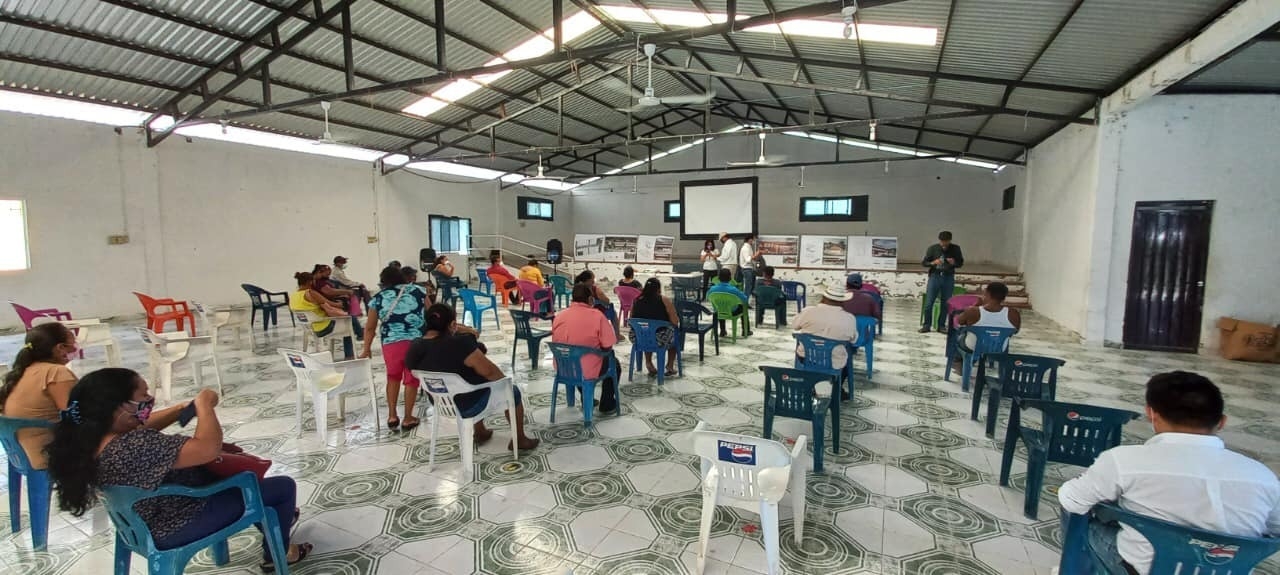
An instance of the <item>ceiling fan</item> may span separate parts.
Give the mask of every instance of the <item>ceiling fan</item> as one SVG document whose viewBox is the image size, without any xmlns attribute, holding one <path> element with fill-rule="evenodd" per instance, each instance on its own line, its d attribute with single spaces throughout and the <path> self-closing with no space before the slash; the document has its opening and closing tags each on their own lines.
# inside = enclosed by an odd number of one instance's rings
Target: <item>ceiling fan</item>
<svg viewBox="0 0 1280 575">
<path fill-rule="evenodd" d="M 544 174 L 544 167 L 541 154 L 539 156 L 536 170 L 536 174 L 532 175 L 526 176 L 525 180 L 544 180 L 561 181 L 565 180 L 567 176 L 549 176 Z"/>
<path fill-rule="evenodd" d="M 330 129 L 329 113 L 332 105 L 332 102 L 322 101 L 320 104 L 324 113 L 324 128 L 323 133 L 319 138 L 312 142 L 313 145 L 344 145 L 347 138 L 339 139 L 334 137 Z"/>
<path fill-rule="evenodd" d="M 766 133 L 762 132 L 757 135 L 760 141 L 760 154 L 757 160 L 752 162 L 727 162 L 727 165 L 740 167 L 751 166 L 768 167 L 781 165 L 788 159 L 784 156 L 765 156 L 765 145 Z"/>
<path fill-rule="evenodd" d="M 652 80 L 652 70 L 653 58 L 656 52 L 656 44 L 645 44 L 643 49 L 647 59 L 647 81 L 644 93 L 637 98 L 637 104 L 629 108 L 619 108 L 620 111 L 629 112 L 635 112 L 661 105 L 676 106 L 686 105 L 705 104 L 709 103 L 715 96 L 715 92 L 708 92 L 701 94 L 680 95 L 660 97 L 655 96 Z"/>
</svg>

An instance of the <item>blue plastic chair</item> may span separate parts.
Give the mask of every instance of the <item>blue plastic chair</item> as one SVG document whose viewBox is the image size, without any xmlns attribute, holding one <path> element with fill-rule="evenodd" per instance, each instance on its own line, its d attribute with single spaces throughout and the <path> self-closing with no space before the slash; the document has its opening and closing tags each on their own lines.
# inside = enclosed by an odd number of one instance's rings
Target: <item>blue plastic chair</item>
<svg viewBox="0 0 1280 575">
<path fill-rule="evenodd" d="M 631 318 L 628 323 L 635 335 L 635 341 L 632 346 L 629 362 L 628 377 L 629 382 L 634 381 L 634 375 L 635 367 L 643 361 L 642 353 L 655 353 L 658 367 L 657 381 L 660 386 L 664 384 L 666 356 L 670 351 L 658 343 L 657 336 L 658 330 L 664 328 L 673 330 L 673 334 L 678 338 L 677 327 L 669 322 L 660 320 Z M 674 339 L 679 374 L 683 376 L 683 360 L 680 342 Z"/>
<path fill-rule="evenodd" d="M 477 268 L 476 271 L 480 286 L 480 291 L 486 294 L 493 294 L 494 292 L 493 281 L 488 277 L 487 268 Z"/>
<path fill-rule="evenodd" d="M 463 320 L 464 324 L 468 313 L 471 316 L 474 326 L 478 333 L 482 331 L 483 321 L 483 312 L 492 311 L 498 328 L 501 329 L 500 321 L 496 301 L 496 295 L 486 294 L 474 289 L 464 288 L 458 291 L 464 305 Z M 482 300 L 488 303 L 481 303 Z"/>
<path fill-rule="evenodd" d="M 883 318 L 884 306 L 884 300 L 882 295 L 876 291 L 863 290 L 863 292 L 869 294 L 876 301 L 878 309 L 880 309 Z M 884 321 L 879 321 L 877 328 L 877 332 L 879 335 L 883 335 Z"/>
<path fill-rule="evenodd" d="M 551 275 L 546 278 L 552 286 L 555 299 L 555 305 L 561 308 L 565 308 L 569 306 L 572 294 L 570 278 L 559 275 Z M 565 303 L 561 304 L 562 300 Z"/>
<path fill-rule="evenodd" d="M 976 421 L 985 388 L 988 396 L 986 423 L 986 435 L 991 438 L 994 434 L 1001 397 L 1056 400 L 1056 370 L 1065 364 L 1064 360 L 1040 356 L 999 353 L 986 355 L 987 360 L 979 364 L 972 395 L 971 420 Z M 988 364 L 994 364 L 997 374 L 994 382 L 987 381 Z"/>
<path fill-rule="evenodd" d="M 839 451 L 840 432 L 839 401 L 832 401 L 832 397 L 818 395 L 814 387 L 822 381 L 833 381 L 832 394 L 837 393 L 839 388 L 834 382 L 831 374 L 798 369 L 768 366 L 759 366 L 765 376 L 763 437 L 767 439 L 772 439 L 773 420 L 776 416 L 809 420 L 812 425 L 814 458 L 814 472 L 823 471 L 823 460 L 825 437 L 824 431 L 827 412 L 831 414 L 833 454 Z"/>
<path fill-rule="evenodd" d="M 959 354 L 962 361 L 962 391 L 966 392 L 970 391 L 970 381 L 974 364 L 980 362 L 986 354 L 1003 353 L 1007 351 L 1009 339 L 1017 332 L 1011 328 L 999 328 L 972 326 L 967 326 L 955 331 L 954 339 L 948 345 L 948 353 L 945 370 L 944 380 L 948 381 L 952 370 L 954 354 Z M 966 351 L 961 347 L 967 333 L 973 333 L 978 337 L 972 351 Z"/>
<path fill-rule="evenodd" d="M 704 351 L 705 337 L 709 331 L 714 338 L 715 354 L 719 356 L 719 336 L 716 328 L 714 317 L 705 323 L 701 320 L 703 315 L 712 316 L 712 312 L 695 301 L 682 301 L 678 300 L 674 302 L 680 322 L 679 343 L 680 349 L 683 350 L 686 335 L 696 334 L 698 338 L 699 354 L 699 360 L 704 361 Z"/>
<path fill-rule="evenodd" d="M 1240 537 L 1181 525 L 1127 511 L 1112 503 L 1095 505 L 1088 515 L 1066 514 L 1063 547 L 1058 572 L 1062 575 L 1092 575 L 1097 572 L 1112 575 L 1127 575 L 1116 553 L 1107 553 L 1092 546 L 1091 531 L 1106 530 L 1109 537 L 1116 524 L 1123 524 L 1137 531 L 1153 545 L 1154 553 L 1150 573 L 1175 573 L 1207 575 L 1249 574 L 1255 566 L 1280 550 L 1280 539 Z"/>
<path fill-rule="evenodd" d="M 443 302 L 453 307 L 459 298 L 457 290 L 467 287 L 459 278 L 446 275 L 440 272 L 432 271 L 431 274 L 438 291 L 438 296 L 437 301 Z"/>
<path fill-rule="evenodd" d="M 876 318 L 868 316 L 855 316 L 857 323 L 857 329 L 859 336 L 858 342 L 853 347 L 856 349 L 864 349 L 866 357 L 866 368 L 867 378 L 871 379 L 873 371 L 874 353 L 874 343 L 876 335 L 876 329 L 879 322 Z"/>
<path fill-rule="evenodd" d="M 854 382 L 852 366 L 853 348 L 851 343 L 834 340 L 810 334 L 797 333 L 792 335 L 803 348 L 805 353 L 803 358 L 796 356 L 794 366 L 797 369 L 822 373 L 831 376 L 838 390 L 843 387 L 843 383 L 847 378 L 847 397 L 841 398 L 847 400 L 852 398 L 854 393 Z M 848 358 L 843 366 L 837 367 L 833 365 L 833 350 L 844 347 Z"/>
<path fill-rule="evenodd" d="M 27 478 L 27 495 L 31 528 L 31 536 L 33 549 L 42 551 L 46 549 L 50 508 L 51 486 L 47 470 L 33 469 L 27 456 L 17 439 L 17 431 L 26 428 L 47 428 L 52 426 L 51 422 L 44 420 L 6 417 L 0 416 L 0 443 L 6 454 L 8 462 L 8 485 L 9 509 L 12 532 L 16 533 L 21 530 L 21 494 L 23 477 Z"/>
<path fill-rule="evenodd" d="M 251 325 L 255 321 L 257 312 L 262 311 L 264 319 L 263 328 L 265 332 L 270 325 L 277 325 L 278 316 L 277 309 L 283 307 L 288 309 L 288 292 L 269 292 L 262 288 L 249 284 L 241 284 L 242 289 L 251 297 Z M 296 320 L 292 314 L 288 314 L 292 323 L 296 328 Z M 273 301 L 271 296 L 280 296 L 284 301 Z"/>
<path fill-rule="evenodd" d="M 615 363 L 609 351 L 586 347 L 552 342 L 548 344 L 555 361 L 555 373 L 553 384 L 550 422 L 555 423 L 558 390 L 561 385 L 565 386 L 567 406 L 573 407 L 575 402 L 575 390 L 582 390 L 584 400 L 582 405 L 584 421 L 584 426 L 589 427 L 592 423 L 594 393 L 596 385 L 611 377 L 616 394 L 618 390 L 619 380 Z M 595 355 L 601 358 L 605 366 L 597 378 L 589 380 L 584 378 L 581 365 L 582 358 L 587 355 Z M 614 414 L 621 415 L 621 401 L 619 399 Z"/>
<path fill-rule="evenodd" d="M 152 575 L 180 575 L 192 557 L 207 547 L 213 547 L 213 557 L 217 565 L 226 565 L 230 559 L 228 538 L 255 524 L 261 527 L 264 538 L 276 566 L 276 574 L 288 575 L 287 552 L 280 534 L 280 526 L 275 511 L 264 506 L 256 475 L 250 472 L 243 472 L 211 485 L 197 488 L 175 485 L 163 485 L 153 491 L 123 486 L 106 486 L 102 488 L 104 505 L 116 529 L 115 575 L 129 575 L 132 553 L 138 553 L 149 560 L 148 573 Z M 245 509 L 241 519 L 188 545 L 166 550 L 157 549 L 148 527 L 132 506 L 139 501 L 161 496 L 178 496 L 204 498 L 230 489 L 240 489 Z"/>
<path fill-rule="evenodd" d="M 1099 454 L 1120 444 L 1122 427 L 1140 415 L 1132 411 L 1078 404 L 1014 397 L 1004 443 L 999 484 L 1007 487 L 1017 441 L 1022 439 L 1028 455 L 1025 491 L 1024 514 L 1031 519 L 1037 518 L 1039 501 L 1046 464 L 1052 462 L 1087 467 L 1093 463 Z M 1021 425 L 1021 409 L 1038 409 L 1042 414 L 1040 429 L 1030 428 Z"/>
<path fill-rule="evenodd" d="M 789 301 L 795 301 L 797 306 L 797 314 L 805 307 L 807 301 L 807 286 L 802 282 L 783 280 L 781 284 L 784 297 Z"/>
<path fill-rule="evenodd" d="M 536 370 L 538 366 L 539 347 L 542 340 L 552 335 L 551 330 L 541 330 L 532 328 L 531 320 L 537 316 L 531 312 L 520 310 L 509 310 L 515 326 L 515 335 L 512 353 L 512 368 L 515 368 L 518 345 L 521 340 L 526 341 L 531 361 L 531 367 Z"/>
</svg>

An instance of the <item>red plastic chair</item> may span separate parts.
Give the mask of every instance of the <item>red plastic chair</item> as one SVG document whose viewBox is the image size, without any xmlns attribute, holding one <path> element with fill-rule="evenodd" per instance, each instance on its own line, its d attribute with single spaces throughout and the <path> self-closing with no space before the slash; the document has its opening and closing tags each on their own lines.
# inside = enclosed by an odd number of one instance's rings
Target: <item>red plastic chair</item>
<svg viewBox="0 0 1280 575">
<path fill-rule="evenodd" d="M 189 331 L 191 336 L 195 337 L 195 321 L 193 313 L 186 301 L 177 301 L 168 298 L 157 299 L 136 291 L 133 294 L 138 298 L 147 316 L 147 328 L 157 333 L 162 333 L 164 325 L 171 321 L 176 322 L 176 326 L 179 331 Z"/>
<path fill-rule="evenodd" d="M 614 293 L 619 297 L 620 308 L 622 316 L 622 322 L 626 323 L 629 319 L 635 300 L 642 294 L 641 290 L 628 286 L 615 286 Z"/>
<path fill-rule="evenodd" d="M 525 280 L 518 280 L 517 284 L 522 298 L 529 311 L 536 314 L 540 311 L 542 302 L 548 302 L 548 309 L 554 311 L 554 290 L 549 287 L 540 286 L 532 282 Z M 540 291 L 544 291 L 542 298 L 535 295 Z"/>
<path fill-rule="evenodd" d="M 69 321 L 73 319 L 71 313 L 62 311 L 55 308 L 42 309 L 34 310 L 11 301 L 9 302 L 24 325 L 25 329 L 29 330 L 34 327 L 33 323 L 36 319 L 43 318 L 50 318 L 57 321 Z"/>
<path fill-rule="evenodd" d="M 970 307 L 980 305 L 981 301 L 981 297 L 977 295 L 968 294 L 952 296 L 948 301 L 948 317 L 952 317 L 952 327 L 958 327 L 958 315 L 950 315 L 954 312 L 962 312 Z"/>
</svg>

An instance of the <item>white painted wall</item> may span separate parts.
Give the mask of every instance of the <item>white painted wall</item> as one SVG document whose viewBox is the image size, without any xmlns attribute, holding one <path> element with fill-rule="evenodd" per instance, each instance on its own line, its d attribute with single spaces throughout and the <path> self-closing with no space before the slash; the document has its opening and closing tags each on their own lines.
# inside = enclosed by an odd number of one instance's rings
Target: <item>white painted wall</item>
<svg viewBox="0 0 1280 575">
<path fill-rule="evenodd" d="M 1021 195 L 1025 212 L 1021 267 L 1025 284 L 1037 311 L 1078 334 L 1084 333 L 1086 328 L 1087 288 L 1090 275 L 1095 196 L 1097 181 L 1097 128 L 1090 126 L 1070 125 L 1031 151 L 1026 171 L 1026 184 Z"/>
<path fill-rule="evenodd" d="M 1021 240 L 1021 208 L 1001 211 L 1002 189 L 1021 182 L 1022 170 L 1014 165 L 997 174 L 984 169 L 929 160 L 890 163 L 887 174 L 883 163 L 815 166 L 805 168 L 805 188 L 799 188 L 800 168 L 724 170 L 705 173 L 639 175 L 635 185 L 641 194 L 632 194 L 633 180 L 630 175 L 607 178 L 573 191 L 573 228 L 582 233 L 664 234 L 679 237 L 679 224 L 662 222 L 663 201 L 678 200 L 680 181 L 754 176 L 760 177 L 759 206 L 759 235 L 878 235 L 899 236 L 901 260 L 915 261 L 943 229 L 950 229 L 970 262 L 994 262 L 1014 269 L 1018 266 Z M 835 195 L 869 195 L 869 222 L 798 222 L 799 197 Z M 766 142 L 768 155 L 786 155 L 790 161 L 822 161 L 835 159 L 834 145 L 782 135 L 771 135 Z M 724 167 L 727 160 L 753 160 L 758 153 L 756 136 L 721 136 L 708 147 L 708 166 Z M 655 170 L 701 167 L 701 149 L 696 147 L 685 153 L 655 162 Z M 702 242 L 676 241 L 676 258 L 696 257 Z M 845 146 L 841 158 L 871 157 L 866 151 Z M 888 154 L 873 152 L 878 158 Z"/>
</svg>

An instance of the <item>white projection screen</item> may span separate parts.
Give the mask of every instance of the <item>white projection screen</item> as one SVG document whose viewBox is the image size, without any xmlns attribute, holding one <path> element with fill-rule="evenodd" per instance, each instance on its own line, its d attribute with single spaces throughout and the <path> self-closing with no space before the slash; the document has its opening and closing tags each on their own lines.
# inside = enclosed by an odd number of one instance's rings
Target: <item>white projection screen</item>
<svg viewBox="0 0 1280 575">
<path fill-rule="evenodd" d="M 736 236 L 756 233 L 758 217 L 758 177 L 693 181 L 685 181 L 680 183 L 680 196 L 683 213 L 681 224 L 681 239 L 700 239 L 704 237 L 714 237 L 723 232 Z"/>
</svg>

